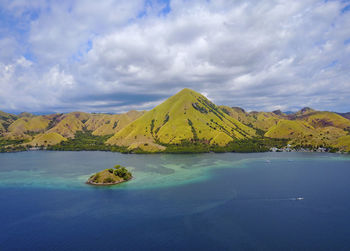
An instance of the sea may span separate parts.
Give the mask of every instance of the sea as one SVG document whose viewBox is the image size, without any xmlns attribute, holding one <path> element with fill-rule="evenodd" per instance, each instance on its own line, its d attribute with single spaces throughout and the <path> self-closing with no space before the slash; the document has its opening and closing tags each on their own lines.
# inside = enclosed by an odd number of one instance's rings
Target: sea
<svg viewBox="0 0 350 251">
<path fill-rule="evenodd" d="M 350 155 L 331 153 L 226 153 L 188 154 L 125 154 L 109 152 L 28 151 L 24 152 L 0 154 L 0 250 L 275 250 L 350 250 Z M 93 186 L 85 183 L 92 174 L 118 164 L 127 167 L 135 177 L 130 181 L 109 187 Z"/>
</svg>

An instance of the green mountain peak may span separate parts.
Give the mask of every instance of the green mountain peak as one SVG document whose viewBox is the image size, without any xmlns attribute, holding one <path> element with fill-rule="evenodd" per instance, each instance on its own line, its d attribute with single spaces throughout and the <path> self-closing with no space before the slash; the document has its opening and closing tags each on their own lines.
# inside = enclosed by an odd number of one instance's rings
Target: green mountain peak
<svg viewBox="0 0 350 251">
<path fill-rule="evenodd" d="M 131 148 L 139 148 L 147 150 L 151 145 L 153 149 L 157 144 L 160 150 L 165 148 L 160 145 L 177 144 L 181 144 L 185 142 L 198 142 L 208 144 L 215 144 L 223 146 L 234 140 L 249 138 L 255 135 L 255 130 L 241 123 L 228 115 L 204 96 L 192 90 L 185 88 L 136 120 L 118 132 L 106 142 L 107 144 L 127 146 Z"/>
</svg>

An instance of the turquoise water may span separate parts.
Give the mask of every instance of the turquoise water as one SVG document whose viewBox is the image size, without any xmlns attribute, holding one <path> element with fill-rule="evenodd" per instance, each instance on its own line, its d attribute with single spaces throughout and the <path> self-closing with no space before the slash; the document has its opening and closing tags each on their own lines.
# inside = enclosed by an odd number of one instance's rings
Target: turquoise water
<svg viewBox="0 0 350 251">
<path fill-rule="evenodd" d="M 348 226 L 350 203 L 350 155 L 317 153 L 187 154 L 132 155 L 106 152 L 55 152 L 37 151 L 0 154 L 0 193 L 1 207 L 0 250 L 49 250 L 104 250 L 112 248 L 120 250 L 151 249 L 155 250 L 168 249 L 202 249 L 206 250 L 229 249 L 350 249 Z M 135 178 L 129 182 L 110 187 L 96 187 L 84 184 L 88 177 L 95 172 L 111 167 L 119 163 L 131 170 Z M 304 200 L 295 200 L 302 196 Z"/>
</svg>

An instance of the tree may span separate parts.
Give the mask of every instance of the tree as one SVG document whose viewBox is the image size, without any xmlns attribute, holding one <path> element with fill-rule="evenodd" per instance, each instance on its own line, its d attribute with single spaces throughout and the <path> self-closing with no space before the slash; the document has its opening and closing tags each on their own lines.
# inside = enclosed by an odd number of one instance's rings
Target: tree
<svg viewBox="0 0 350 251">
<path fill-rule="evenodd" d="M 120 168 L 114 170 L 114 175 L 118 176 L 119 177 L 125 179 L 123 180 L 127 180 L 131 179 L 132 176 L 130 172 L 124 167 L 120 167 Z"/>
</svg>

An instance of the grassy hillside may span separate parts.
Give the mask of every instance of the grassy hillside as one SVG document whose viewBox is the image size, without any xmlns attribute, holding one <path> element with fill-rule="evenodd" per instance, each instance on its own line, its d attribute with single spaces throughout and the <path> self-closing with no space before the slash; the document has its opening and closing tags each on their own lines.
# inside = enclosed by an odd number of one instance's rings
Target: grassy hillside
<svg viewBox="0 0 350 251">
<path fill-rule="evenodd" d="M 299 116 L 295 119 L 305 121 L 314 127 L 319 128 L 330 126 L 331 126 L 344 129 L 349 128 L 350 128 L 350 120 L 343 117 L 335 113 L 331 112 L 326 112 L 319 111 L 315 112 L 312 112 L 305 115 Z"/>
<path fill-rule="evenodd" d="M 6 130 L 3 124 L 0 122 L 0 133 L 7 131 Z"/>
<path fill-rule="evenodd" d="M 3 133 L 3 135 L 4 139 L 13 140 L 31 140 L 34 135 L 44 132 L 48 127 L 50 122 L 50 119 L 46 116 L 32 116 L 30 117 L 23 117 L 19 118 L 13 122 L 8 126 L 7 131 Z"/>
<path fill-rule="evenodd" d="M 345 118 L 350 120 L 350 112 L 346 112 L 348 113 L 337 113 L 340 115 Z"/>
<path fill-rule="evenodd" d="M 61 141 L 59 144 L 48 146 L 48 150 L 74 151 L 81 151 L 85 150 L 98 151 L 112 151 L 127 152 L 127 149 L 122 147 L 113 146 L 107 145 L 105 143 L 107 139 L 111 137 L 111 135 L 99 136 L 94 135 L 89 131 L 77 131 L 74 137 L 75 138 L 69 138 L 65 141 Z"/>
<path fill-rule="evenodd" d="M 232 117 L 240 121 L 245 124 L 257 129 L 259 134 L 263 134 L 265 137 L 279 139 L 287 139 L 290 144 L 299 147 L 313 147 L 311 148 L 322 146 L 330 148 L 339 148 L 338 146 L 343 144 L 342 150 L 347 148 L 343 146 L 348 142 L 345 140 L 337 140 L 345 136 L 350 132 L 350 121 L 337 113 L 319 111 L 306 107 L 295 113 L 289 115 L 285 114 L 280 111 L 268 112 L 246 112 L 242 109 L 238 107 L 233 107 L 221 106 L 222 110 L 223 110 Z"/>
<path fill-rule="evenodd" d="M 151 146 L 153 148 L 158 144 L 180 144 L 185 141 L 196 142 L 202 142 L 208 144 L 215 144 L 223 146 L 234 140 L 251 138 L 256 135 L 255 130 L 245 125 L 228 115 L 202 95 L 189 89 L 184 89 L 147 113 L 117 133 L 107 141 L 107 144 L 118 145 L 133 147 L 143 145 L 144 147 Z M 165 148 L 158 146 L 160 151 Z"/>
<path fill-rule="evenodd" d="M 350 120 L 346 118 L 347 114 L 339 114 L 331 112 L 319 111 L 306 107 L 297 112 L 286 115 L 280 111 L 266 112 L 247 112 L 238 107 L 217 106 L 202 95 L 190 89 L 184 89 L 150 111 L 146 112 L 132 111 L 122 114 L 92 114 L 81 112 L 74 112 L 66 114 L 54 114 L 38 116 L 28 113 L 22 113 L 18 116 L 0 111 L 0 151 L 20 150 L 27 146 L 46 146 L 53 150 L 96 150 L 130 152 L 204 152 L 241 151 L 245 152 L 254 151 L 264 151 L 272 147 L 280 147 L 288 143 L 296 147 L 316 148 L 321 146 L 335 150 L 350 151 Z"/>
<path fill-rule="evenodd" d="M 315 111 L 315 110 L 309 107 L 305 107 L 295 113 L 293 114 L 291 114 L 291 116 L 295 116 L 295 117 L 307 115 L 311 113 L 314 113 Z"/>
<path fill-rule="evenodd" d="M 103 144 L 109 137 L 123 128 L 130 123 L 144 114 L 145 112 L 133 111 L 123 114 L 112 115 L 106 114 L 92 114 L 81 112 L 74 112 L 66 114 L 54 114 L 37 116 L 29 113 L 22 113 L 18 116 L 12 115 L 4 112 L 0 112 L 0 139 L 2 143 L 0 147 L 4 151 L 15 149 L 24 149 L 25 146 L 57 146 L 57 149 L 64 150 L 73 150 L 76 148 L 80 150 L 86 149 L 95 150 L 124 150 L 124 148 L 113 147 L 109 147 Z M 70 141 L 66 139 L 73 139 L 79 134 L 78 140 Z M 62 143 L 68 141 L 65 145 Z"/>
<path fill-rule="evenodd" d="M 243 109 L 238 107 L 234 107 L 220 106 L 221 109 L 227 114 L 241 122 L 254 128 L 266 131 L 278 123 L 279 120 L 286 118 L 286 115 L 282 113 L 281 114 L 277 114 L 273 112 L 252 112 L 248 113 L 243 110 Z"/>
<path fill-rule="evenodd" d="M 18 116 L 0 111 L 0 135 L 5 132 L 7 131 L 7 129 L 9 126 L 11 124 L 16 120 L 18 119 Z"/>
<path fill-rule="evenodd" d="M 245 112 L 245 110 L 239 107 L 233 107 L 223 106 L 219 106 L 225 113 L 237 120 L 245 124 L 249 124 L 249 118 L 248 113 Z"/>
<path fill-rule="evenodd" d="M 303 121 L 280 120 L 276 125 L 271 127 L 265 134 L 265 137 L 276 138 L 283 138 L 287 139 L 292 138 L 298 138 L 303 137 L 307 135 L 312 135 L 314 131 L 313 127 L 307 123 Z"/>
<path fill-rule="evenodd" d="M 20 118 L 12 123 L 9 127 L 8 130 L 9 132 L 22 133 L 28 133 L 32 132 L 35 133 L 42 132 L 46 130 L 50 122 L 49 118 L 45 116 L 36 116 L 32 117 L 24 117 Z"/>
<path fill-rule="evenodd" d="M 21 112 L 18 116 L 19 118 L 26 117 L 31 117 L 36 116 L 34 114 L 27 112 Z"/>
<path fill-rule="evenodd" d="M 54 132 L 48 132 L 50 133 L 41 134 L 37 135 L 29 144 L 29 145 L 34 146 L 42 146 L 55 145 L 67 140 L 66 138 L 59 134 Z"/>
<path fill-rule="evenodd" d="M 276 125 L 283 117 L 282 117 L 271 112 L 250 112 L 248 118 L 250 119 L 249 120 L 248 124 L 252 126 L 261 130 L 265 131 L 269 130 L 272 126 Z"/>
<path fill-rule="evenodd" d="M 93 131 L 93 135 L 98 135 L 100 136 L 114 134 L 119 131 L 127 125 L 138 118 L 144 114 L 144 112 L 134 111 L 129 111 L 129 112 L 122 114 L 117 114 L 113 115 L 107 114 L 92 114 L 85 124 L 87 130 L 89 130 Z"/>
<path fill-rule="evenodd" d="M 337 142 L 335 146 L 339 148 L 341 150 L 350 152 L 350 135 L 346 135 L 348 136 L 339 137 L 341 138 L 337 139 Z"/>
<path fill-rule="evenodd" d="M 66 138 L 74 138 L 75 133 L 78 131 L 82 131 L 84 128 L 84 123 L 88 120 L 91 115 L 87 113 L 79 112 L 74 112 L 66 114 L 59 116 L 61 117 L 57 117 L 53 123 L 52 128 L 47 131 L 50 133 L 57 133 L 61 135 Z"/>
<path fill-rule="evenodd" d="M 1 111 L 0 111 L 0 117 L 1 119 L 5 119 L 5 120 L 9 118 L 13 118 L 13 120 L 15 120 L 19 117 L 13 114 L 8 113 Z"/>
<path fill-rule="evenodd" d="M 319 147 L 338 148 L 339 143 L 338 139 L 347 135 L 349 133 L 341 128 L 331 126 L 315 127 L 307 122 L 302 120 L 280 120 L 277 125 L 272 127 L 266 132 L 265 137 L 275 138 L 279 138 L 290 139 L 289 143 L 294 146 L 303 147 L 310 147 L 314 148 Z M 320 125 L 317 123 L 312 123 L 316 126 Z M 343 144 L 347 144 L 345 140 Z M 316 120 L 309 120 L 312 121 Z M 341 148 L 345 149 L 344 147 Z"/>
</svg>

